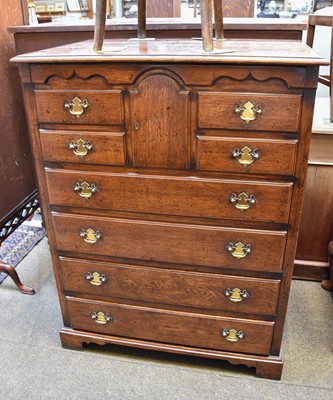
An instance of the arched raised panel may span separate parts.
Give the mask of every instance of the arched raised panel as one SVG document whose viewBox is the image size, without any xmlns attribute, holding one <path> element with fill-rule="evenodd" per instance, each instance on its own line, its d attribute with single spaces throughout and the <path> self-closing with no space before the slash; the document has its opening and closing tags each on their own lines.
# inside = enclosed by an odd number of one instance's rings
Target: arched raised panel
<svg viewBox="0 0 333 400">
<path fill-rule="evenodd" d="M 169 76 L 160 73 L 149 76 L 140 82 L 138 87 L 132 90 L 130 95 L 132 144 L 133 154 L 133 165 L 139 167 L 150 167 L 180 169 L 187 169 L 189 166 L 189 134 L 190 124 L 189 101 L 189 92 L 183 90 L 175 80 Z"/>
</svg>

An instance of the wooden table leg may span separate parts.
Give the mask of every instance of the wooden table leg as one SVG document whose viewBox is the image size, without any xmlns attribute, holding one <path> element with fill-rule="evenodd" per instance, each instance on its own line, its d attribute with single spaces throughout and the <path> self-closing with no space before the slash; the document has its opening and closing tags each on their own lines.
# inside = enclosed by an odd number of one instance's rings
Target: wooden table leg
<svg viewBox="0 0 333 400">
<path fill-rule="evenodd" d="M 21 282 L 15 269 L 11 266 L 0 262 L 0 272 L 3 272 L 7 274 L 11 277 L 15 284 L 22 293 L 32 295 L 36 293 L 34 289 L 27 287 L 21 283 Z"/>
<path fill-rule="evenodd" d="M 328 258 L 329 264 L 330 278 L 331 279 L 322 281 L 321 285 L 323 289 L 327 290 L 328 291 L 333 291 L 333 238 L 332 240 L 329 244 L 328 249 Z"/>
</svg>

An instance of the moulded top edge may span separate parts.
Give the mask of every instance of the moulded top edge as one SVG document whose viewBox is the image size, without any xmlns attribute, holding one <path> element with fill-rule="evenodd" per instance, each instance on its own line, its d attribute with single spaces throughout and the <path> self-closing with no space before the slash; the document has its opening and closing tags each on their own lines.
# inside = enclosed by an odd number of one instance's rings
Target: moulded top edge
<svg viewBox="0 0 333 400">
<path fill-rule="evenodd" d="M 328 62 L 316 53 L 309 47 L 297 41 L 287 41 L 283 42 L 270 40 L 220 40 L 214 41 L 214 50 L 210 52 L 205 52 L 202 47 L 201 38 L 197 39 L 178 40 L 170 39 L 143 39 L 105 40 L 102 51 L 93 51 L 93 42 L 90 40 L 16 56 L 10 61 L 21 63 L 67 63 L 74 62 L 85 63 L 96 62 L 100 63 L 105 62 L 175 62 L 236 64 L 293 65 L 299 66 L 314 65 L 328 65 Z"/>
</svg>

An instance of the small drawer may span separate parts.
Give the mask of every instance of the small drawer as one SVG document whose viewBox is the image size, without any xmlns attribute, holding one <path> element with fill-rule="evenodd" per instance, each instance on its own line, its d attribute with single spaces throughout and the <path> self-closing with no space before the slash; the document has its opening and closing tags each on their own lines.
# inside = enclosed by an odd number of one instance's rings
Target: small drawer
<svg viewBox="0 0 333 400">
<path fill-rule="evenodd" d="M 69 131 L 60 131 L 40 130 L 40 136 L 44 161 L 89 164 L 121 165 L 125 165 L 125 153 L 124 132 L 97 132 L 87 131 L 83 132 Z"/>
<path fill-rule="evenodd" d="M 266 131 L 297 132 L 299 128 L 299 124 L 301 108 L 301 101 L 302 97 L 299 95 L 287 95 L 250 93 L 208 92 L 199 92 L 199 128 L 206 128 L 248 130 Z"/>
<path fill-rule="evenodd" d="M 136 212 L 193 217 L 218 218 L 247 221 L 258 221 L 284 223 L 288 223 L 292 187 L 292 183 L 257 182 L 216 179 L 203 179 L 199 178 L 119 173 L 104 173 L 69 171 L 47 169 L 46 174 L 47 178 L 50 202 L 54 205 L 86 207 L 131 212 Z M 89 192 L 89 187 L 95 190 Z"/>
<path fill-rule="evenodd" d="M 205 348 L 263 355 L 269 355 L 274 326 L 274 322 L 229 318 L 202 314 L 172 311 L 113 303 L 85 300 L 68 296 L 67 301 L 69 311 L 71 327 L 75 329 L 123 337 L 128 337 L 166 343 L 170 343 L 194 347 Z"/>
<path fill-rule="evenodd" d="M 41 123 L 88 124 L 103 125 L 124 125 L 124 119 L 122 90 L 104 90 L 96 91 L 74 90 L 37 90 L 35 91 L 38 120 Z"/>
<path fill-rule="evenodd" d="M 58 250 L 86 254 L 109 256 L 114 258 L 182 264 L 224 268 L 239 270 L 248 270 L 274 272 L 281 272 L 282 266 L 286 237 L 286 231 L 270 231 L 247 229 L 223 228 L 224 227 L 155 222 L 83 216 L 72 214 L 62 214 L 54 213 L 53 220 Z"/>
<path fill-rule="evenodd" d="M 60 257 L 60 262 L 63 279 L 64 290 L 68 292 L 102 296 L 106 298 L 111 298 L 134 300 L 144 302 L 166 304 L 181 307 L 190 307 L 228 312 L 235 312 L 262 315 L 275 315 L 280 285 L 280 280 L 238 277 L 229 275 L 213 274 L 147 267 L 86 261 Z"/>
<path fill-rule="evenodd" d="M 236 138 L 204 136 L 197 136 L 197 143 L 196 166 L 198 170 L 209 171 L 239 172 L 252 174 L 263 174 L 292 175 L 294 171 L 297 144 L 297 140 L 268 140 L 241 138 Z"/>
</svg>

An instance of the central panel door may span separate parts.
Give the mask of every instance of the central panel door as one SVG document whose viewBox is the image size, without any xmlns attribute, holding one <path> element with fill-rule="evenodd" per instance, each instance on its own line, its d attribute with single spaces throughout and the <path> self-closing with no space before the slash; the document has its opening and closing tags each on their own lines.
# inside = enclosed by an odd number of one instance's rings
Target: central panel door
<svg viewBox="0 0 333 400">
<path fill-rule="evenodd" d="M 190 151 L 189 147 L 190 115 L 189 108 L 190 104 L 189 99 L 189 92 L 183 90 L 176 80 L 169 76 L 159 73 L 155 73 L 144 78 L 131 92 L 131 101 L 130 105 L 131 109 L 131 131 L 133 155 L 133 165 L 139 167 L 147 167 L 181 169 L 187 169 L 189 166 Z"/>
</svg>

